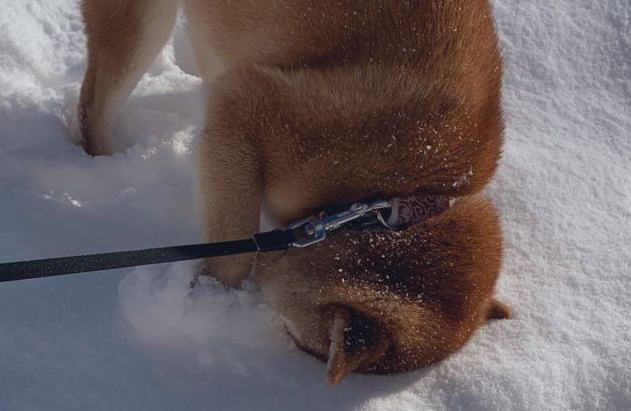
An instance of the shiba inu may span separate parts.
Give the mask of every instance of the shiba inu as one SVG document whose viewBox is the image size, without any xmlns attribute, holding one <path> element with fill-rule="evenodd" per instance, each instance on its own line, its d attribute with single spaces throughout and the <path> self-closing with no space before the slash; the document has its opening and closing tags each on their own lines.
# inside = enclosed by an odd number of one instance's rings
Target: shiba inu
<svg viewBox="0 0 631 411">
<path fill-rule="evenodd" d="M 433 195 L 453 199 L 453 206 L 437 215 L 399 230 L 343 230 L 315 247 L 258 257 L 256 281 L 272 307 L 280 314 L 297 346 L 327 362 L 327 381 L 335 385 L 350 372 L 388 373 L 411 370 L 437 362 L 459 349 L 488 318 L 508 318 L 508 308 L 493 297 L 500 269 L 502 250 L 501 232 L 494 207 L 479 194 L 495 173 L 501 152 L 503 129 L 501 102 L 502 65 L 491 9 L 486 0 L 181 0 L 199 70 L 211 88 L 205 127 L 200 137 L 200 170 L 208 241 L 246 238 L 257 232 L 262 205 L 284 226 L 326 204 L 348 204 L 367 199 Z M 180 2 L 175 0 L 83 0 L 82 5 L 88 39 L 88 65 L 79 100 L 79 139 L 88 154 L 111 154 L 112 125 L 131 91 L 169 37 Z M 204 261 L 204 271 L 229 286 L 238 286 L 250 272 L 252 255 Z"/>
</svg>

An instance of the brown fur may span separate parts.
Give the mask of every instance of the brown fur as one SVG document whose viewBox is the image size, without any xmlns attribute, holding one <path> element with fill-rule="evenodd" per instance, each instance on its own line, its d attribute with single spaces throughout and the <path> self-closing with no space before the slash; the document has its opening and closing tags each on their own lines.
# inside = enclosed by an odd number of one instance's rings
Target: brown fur
<svg viewBox="0 0 631 411">
<path fill-rule="evenodd" d="M 357 364 L 356 371 L 380 373 L 409 370 L 435 363 L 461 347 L 489 316 L 499 318 L 492 296 L 501 261 L 501 238 L 497 218 L 491 203 L 480 198 L 471 197 L 458 200 L 453 209 L 440 216 L 402 231 L 377 231 L 369 232 L 344 231 L 333 236 L 325 243 L 306 250 L 293 249 L 280 256 L 261 256 L 256 278 L 277 311 L 294 324 L 288 328 L 298 345 L 326 360 L 329 347 L 328 332 L 331 326 L 330 307 L 343 307 L 362 315 L 375 339 L 366 338 L 370 345 L 353 347 L 349 354 L 368 349 L 382 354 L 379 358 Z M 352 328 L 347 336 L 352 337 Z"/>
<path fill-rule="evenodd" d="M 462 346 L 485 319 L 508 317 L 507 307 L 493 299 L 493 289 L 499 272 L 501 256 L 501 234 L 492 205 L 479 197 L 465 197 L 480 192 L 495 173 L 502 146 L 501 61 L 488 0 L 267 0 L 184 0 L 200 70 L 208 81 L 215 78 L 203 48 L 211 48 L 223 61 L 225 73 L 214 81 L 205 129 L 201 136 L 200 169 L 209 242 L 247 237 L 258 230 L 260 209 L 264 204 L 283 226 L 323 204 L 344 203 L 422 192 L 461 197 L 454 209 L 423 224 L 398 232 L 339 232 L 324 245 L 307 250 L 292 250 L 281 256 L 261 257 L 257 280 L 272 305 L 282 314 L 298 346 L 329 362 L 328 380 L 335 384 L 349 372 L 389 372 L 409 370 L 438 361 Z M 125 97 L 166 38 L 148 16 L 159 12 L 172 25 L 174 0 L 83 0 L 88 33 L 89 62 L 81 97 L 81 137 L 89 154 L 108 154 L 107 134 L 117 102 Z M 248 273 L 252 259 L 245 257 L 206 260 L 204 269 L 227 285 L 238 286 Z M 155 40 L 150 47 L 139 47 L 149 36 Z"/>
</svg>

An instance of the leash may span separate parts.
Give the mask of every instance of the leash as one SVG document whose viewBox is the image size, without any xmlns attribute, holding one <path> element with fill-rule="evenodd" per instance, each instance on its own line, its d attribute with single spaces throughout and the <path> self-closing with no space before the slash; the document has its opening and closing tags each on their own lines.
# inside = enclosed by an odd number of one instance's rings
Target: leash
<svg viewBox="0 0 631 411">
<path fill-rule="evenodd" d="M 250 239 L 129 251 L 35 260 L 4 263 L 0 263 L 0 283 L 39 278 L 44 278 L 122 268 L 250 253 L 284 251 L 291 247 L 302 248 L 309 247 L 325 240 L 328 234 L 346 225 L 352 224 L 363 229 L 376 225 L 380 225 L 390 230 L 397 230 L 404 226 L 421 222 L 442 213 L 450 208 L 450 199 L 442 195 L 417 195 L 406 197 L 398 197 L 388 201 L 377 201 L 369 203 L 357 203 L 340 212 L 332 212 L 329 216 L 326 207 L 316 212 L 314 216 L 300 220 L 283 230 L 277 230 L 256 234 Z M 342 208 L 338 206 L 331 209 L 338 211 Z M 389 211 L 388 217 L 384 215 L 383 211 Z"/>
<path fill-rule="evenodd" d="M 277 230 L 256 234 L 252 238 L 242 240 L 139 250 L 26 261 L 4 263 L 0 264 L 0 283 L 39 278 L 46 278 L 65 275 L 181 261 L 259 252 L 283 251 L 292 247 L 303 248 L 311 246 L 325 240 L 328 233 L 336 230 L 350 223 L 358 223 L 363 227 L 380 223 L 391 229 L 381 211 L 393 208 L 391 203 L 386 201 L 377 201 L 372 203 L 356 203 L 347 210 L 328 216 L 312 217 L 300 220 L 283 230 Z"/>
<path fill-rule="evenodd" d="M 286 250 L 295 239 L 293 231 L 287 230 L 270 232 L 257 234 L 251 239 L 213 243 L 148 249 L 47 259 L 6 263 L 0 264 L 0 283 L 39 278 L 45 278 L 73 274 L 139 266 L 232 255 L 257 252 L 268 252 Z"/>
</svg>

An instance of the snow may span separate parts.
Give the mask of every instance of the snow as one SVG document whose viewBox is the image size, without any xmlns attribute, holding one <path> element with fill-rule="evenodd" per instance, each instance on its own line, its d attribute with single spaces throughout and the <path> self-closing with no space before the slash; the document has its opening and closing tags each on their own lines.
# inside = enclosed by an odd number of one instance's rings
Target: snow
<svg viewBox="0 0 631 411">
<path fill-rule="evenodd" d="M 502 214 L 506 246 L 505 261 L 497 293 L 513 308 L 515 319 L 493 323 L 482 329 L 465 349 L 436 367 L 389 377 L 352 375 L 335 389 L 325 385 L 325 365 L 292 346 L 279 321 L 252 288 L 228 291 L 209 281 L 191 292 L 192 263 L 183 263 L 0 285 L 0 410 L 273 410 L 421 410 L 631 410 L 631 271 L 631 8 L 627 0 L 493 1 L 505 60 L 506 143 L 502 165 L 488 192 Z M 181 28 L 147 74 L 127 105 L 116 131 L 129 148 L 111 158 L 90 158 L 68 140 L 67 132 L 85 66 L 84 37 L 77 3 L 64 0 L 0 0 L 0 261 L 169 245 L 201 241 L 195 166 L 195 130 L 200 126 L 204 94 Z"/>
</svg>

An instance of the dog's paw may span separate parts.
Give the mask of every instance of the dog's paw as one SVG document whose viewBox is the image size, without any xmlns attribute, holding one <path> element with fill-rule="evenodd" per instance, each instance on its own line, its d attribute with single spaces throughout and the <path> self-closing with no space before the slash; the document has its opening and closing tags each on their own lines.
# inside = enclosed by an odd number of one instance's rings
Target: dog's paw
<svg viewBox="0 0 631 411">
<path fill-rule="evenodd" d="M 237 289 L 242 288 L 243 283 L 247 278 L 252 266 L 252 256 L 248 255 L 238 255 L 232 256 L 228 259 L 224 258 L 209 258 L 202 260 L 198 267 L 197 278 L 204 277 L 210 278 L 216 280 L 228 289 Z"/>
<path fill-rule="evenodd" d="M 68 135 L 72 143 L 78 146 L 83 146 L 83 125 L 85 120 L 86 114 L 84 110 L 78 109 L 70 116 L 67 122 L 67 129 Z"/>
<path fill-rule="evenodd" d="M 86 109 L 78 108 L 73 115 L 69 116 L 69 120 L 66 121 L 68 138 L 76 145 L 83 147 L 84 151 L 91 156 L 105 156 L 112 155 L 113 153 L 106 138 L 102 137 L 97 138 L 89 133 L 88 132 L 88 114 Z"/>
</svg>

